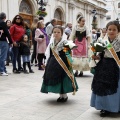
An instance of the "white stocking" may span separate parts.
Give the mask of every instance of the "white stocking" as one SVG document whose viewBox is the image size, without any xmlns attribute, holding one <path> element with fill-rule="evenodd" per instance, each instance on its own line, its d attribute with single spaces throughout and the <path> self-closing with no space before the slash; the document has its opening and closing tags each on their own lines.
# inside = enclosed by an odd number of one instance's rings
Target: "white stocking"
<svg viewBox="0 0 120 120">
<path fill-rule="evenodd" d="M 60 94 L 60 98 L 64 97 L 63 96 L 63 94 Z"/>
<path fill-rule="evenodd" d="M 63 98 L 67 98 L 68 97 L 67 94 L 62 94 Z"/>
</svg>

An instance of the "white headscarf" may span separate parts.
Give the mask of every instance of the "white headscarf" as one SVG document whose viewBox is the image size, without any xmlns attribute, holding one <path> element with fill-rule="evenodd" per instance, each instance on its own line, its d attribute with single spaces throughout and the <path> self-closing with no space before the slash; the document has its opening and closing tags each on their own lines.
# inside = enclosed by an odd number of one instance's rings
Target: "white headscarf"
<svg viewBox="0 0 120 120">
<path fill-rule="evenodd" d="M 52 35 L 50 41 L 45 52 L 46 59 L 45 60 L 45 65 L 46 65 L 48 60 L 50 56 L 50 50 L 51 44 L 53 47 L 54 43 L 54 38 L 52 33 Z M 67 36 L 64 32 L 61 40 L 58 44 L 57 46 L 59 46 L 62 42 L 67 41 Z"/>
</svg>

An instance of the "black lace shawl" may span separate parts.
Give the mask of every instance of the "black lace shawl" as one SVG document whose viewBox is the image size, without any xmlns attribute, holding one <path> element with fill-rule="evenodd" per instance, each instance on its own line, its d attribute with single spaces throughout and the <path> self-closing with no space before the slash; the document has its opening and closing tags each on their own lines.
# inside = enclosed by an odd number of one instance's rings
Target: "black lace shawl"
<svg viewBox="0 0 120 120">
<path fill-rule="evenodd" d="M 93 93 L 98 95 L 101 96 L 111 95 L 117 92 L 119 77 L 119 68 L 115 60 L 113 59 L 115 58 L 105 58 L 103 57 L 100 61 L 95 68 L 95 73 L 93 78 L 92 87 L 91 85 Z M 120 52 L 117 52 L 118 57 L 120 58 Z"/>
<path fill-rule="evenodd" d="M 81 42 L 85 36 L 86 39 L 86 30 L 82 32 L 78 31 L 76 31 L 76 37 L 77 37 L 79 42 Z"/>
<path fill-rule="evenodd" d="M 50 58 L 48 60 L 45 71 L 43 78 L 43 81 L 45 85 L 51 85 L 52 86 L 62 82 L 64 77 L 65 77 L 66 74 L 62 67 L 61 67 L 57 61 L 52 53 L 51 48 L 50 50 Z M 62 49 L 60 52 L 59 50 L 59 55 L 63 61 L 66 65 L 68 67 L 69 66 L 67 60 L 67 58 L 64 52 L 63 51 Z"/>
</svg>

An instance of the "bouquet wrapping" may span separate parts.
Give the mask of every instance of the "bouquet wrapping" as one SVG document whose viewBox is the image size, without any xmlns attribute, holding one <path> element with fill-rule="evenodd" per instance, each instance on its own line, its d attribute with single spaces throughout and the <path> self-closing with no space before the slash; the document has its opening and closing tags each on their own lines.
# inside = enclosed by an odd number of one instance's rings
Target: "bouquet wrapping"
<svg viewBox="0 0 120 120">
<path fill-rule="evenodd" d="M 96 66 L 99 61 L 100 60 L 94 60 L 92 59 L 92 55 L 96 55 L 95 56 L 99 53 L 102 52 L 107 48 L 105 43 L 103 42 L 102 38 L 97 39 L 99 40 L 92 42 L 94 43 L 89 44 L 91 45 L 92 54 L 90 58 L 89 67 L 91 67 L 91 68 Z"/>
</svg>

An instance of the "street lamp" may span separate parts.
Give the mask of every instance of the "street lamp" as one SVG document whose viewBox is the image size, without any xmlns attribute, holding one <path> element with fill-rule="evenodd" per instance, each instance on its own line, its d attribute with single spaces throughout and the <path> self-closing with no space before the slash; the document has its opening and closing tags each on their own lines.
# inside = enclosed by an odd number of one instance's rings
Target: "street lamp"
<svg viewBox="0 0 120 120">
<path fill-rule="evenodd" d="M 93 20 L 95 23 L 97 12 L 94 8 L 94 10 L 92 10 L 92 13 L 91 11 L 93 18 Z"/>
<path fill-rule="evenodd" d="M 41 17 L 45 17 L 47 14 L 45 6 L 47 5 L 48 1 L 49 0 L 36 0 L 37 4 L 40 6 L 37 13 L 40 17 L 43 16 Z"/>
<path fill-rule="evenodd" d="M 97 16 L 97 11 L 95 9 L 91 11 L 93 17 L 92 24 L 92 28 L 95 29 L 97 28 L 97 19 L 96 14 Z"/>
</svg>

